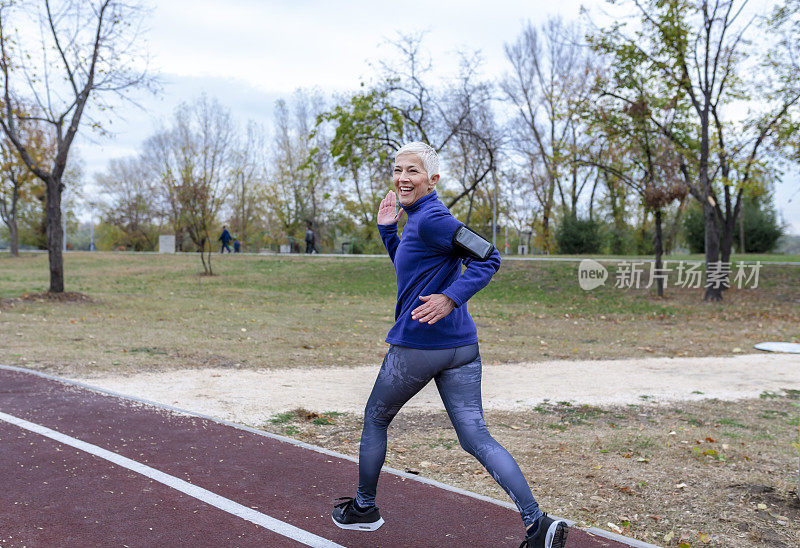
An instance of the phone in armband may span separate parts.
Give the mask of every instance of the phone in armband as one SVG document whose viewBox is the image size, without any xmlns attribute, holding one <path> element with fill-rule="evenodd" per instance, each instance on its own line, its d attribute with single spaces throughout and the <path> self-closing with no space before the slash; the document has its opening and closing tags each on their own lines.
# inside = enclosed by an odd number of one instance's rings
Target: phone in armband
<svg viewBox="0 0 800 548">
<path fill-rule="evenodd" d="M 493 252 L 495 248 L 489 241 L 470 229 L 466 225 L 462 225 L 456 232 L 453 237 L 453 246 L 469 257 L 480 260 L 486 260 Z"/>
</svg>

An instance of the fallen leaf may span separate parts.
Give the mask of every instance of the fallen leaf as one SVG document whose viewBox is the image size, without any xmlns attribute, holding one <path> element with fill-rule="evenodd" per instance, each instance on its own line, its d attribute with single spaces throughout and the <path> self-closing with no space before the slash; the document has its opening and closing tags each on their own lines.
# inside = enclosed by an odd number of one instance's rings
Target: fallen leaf
<svg viewBox="0 0 800 548">
<path fill-rule="evenodd" d="M 757 506 L 757 508 L 761 510 L 765 510 L 767 509 L 767 505 L 763 503 L 759 503 Z"/>
<path fill-rule="evenodd" d="M 778 520 L 787 521 L 788 519 L 788 517 L 780 515 L 771 511 L 768 511 L 768 514 L 772 517 Z"/>
<path fill-rule="evenodd" d="M 709 535 L 706 533 L 698 532 L 699 540 L 704 543 L 706 543 L 710 542 Z"/>
<path fill-rule="evenodd" d="M 670 542 L 674 537 L 674 532 L 670 531 L 670 532 L 666 534 L 663 538 L 664 541 L 666 542 Z"/>
</svg>

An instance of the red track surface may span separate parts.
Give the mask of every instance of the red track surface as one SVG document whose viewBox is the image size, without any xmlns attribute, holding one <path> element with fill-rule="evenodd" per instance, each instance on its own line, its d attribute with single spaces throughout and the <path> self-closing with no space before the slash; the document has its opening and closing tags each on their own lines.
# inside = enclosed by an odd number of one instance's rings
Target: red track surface
<svg viewBox="0 0 800 548">
<path fill-rule="evenodd" d="M 330 517 L 333 501 L 338 496 L 352 496 L 357 476 L 356 463 L 205 419 L 189 416 L 25 373 L 0 369 L 0 411 L 98 446 L 144 464 L 347 547 L 518 546 L 523 529 L 518 513 L 502 506 L 387 473 L 381 475 L 378 502 L 386 524 L 374 533 L 347 531 L 335 527 Z M 296 542 L 110 462 L 0 420 L 0 547 L 20 546 L 300 546 Z M 568 548 L 623 547 L 627 545 L 571 528 Z"/>
</svg>

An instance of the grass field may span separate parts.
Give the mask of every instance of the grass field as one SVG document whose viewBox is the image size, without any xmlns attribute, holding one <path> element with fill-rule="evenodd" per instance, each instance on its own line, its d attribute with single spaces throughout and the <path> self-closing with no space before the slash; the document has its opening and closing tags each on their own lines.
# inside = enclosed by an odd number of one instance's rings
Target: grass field
<svg viewBox="0 0 800 548">
<path fill-rule="evenodd" d="M 393 268 L 387 258 L 214 256 L 215 277 L 200 276 L 197 256 L 96 253 L 66 254 L 66 290 L 78 293 L 63 301 L 41 295 L 48 284 L 45 254 L 0 255 L 0 362 L 74 376 L 200 367 L 259 368 L 378 364 L 385 352 L 384 336 L 393 322 L 395 287 Z M 486 414 L 493 435 L 514 454 L 546 511 L 665 546 L 796 546 L 800 544 L 800 505 L 797 498 L 797 418 L 800 407 L 797 391 L 789 390 L 746 402 L 710 401 L 660 405 L 644 402 L 622 407 L 573 406 L 568 402 L 551 402 L 521 413 L 491 411 Z M 800 266 L 764 265 L 757 289 L 728 289 L 723 303 L 702 303 L 702 289 L 669 288 L 663 300 L 651 290 L 615 289 L 612 283 L 587 293 L 578 287 L 577 263 L 506 261 L 489 286 L 470 301 L 470 310 L 478 325 L 484 363 L 576 358 L 587 359 L 653 356 L 705 356 L 750 352 L 753 344 L 767 340 L 800 341 Z M 401 413 L 391 427 L 388 464 L 504 500 L 506 496 L 459 445 L 444 413 Z M 351 414 L 309 415 L 299 410 L 277 415 L 259 427 L 357 456 L 361 417 Z M 616 266 L 609 265 L 612 281 Z"/>
<path fill-rule="evenodd" d="M 47 257 L 43 254 L 24 254 L 18 258 L 0 257 L 1 326 L 6 337 L 0 352 L 0 362 L 57 371 L 90 372 L 214 366 L 264 368 L 328 364 L 349 365 L 379 363 L 385 349 L 383 339 L 393 322 L 395 288 L 393 268 L 387 258 L 351 258 L 256 256 L 214 256 L 215 277 L 198 276 L 199 260 L 195 255 L 147 255 L 103 253 L 69 253 L 65 258 L 66 289 L 89 298 L 59 304 L 39 298 L 48 285 Z M 469 308 L 479 327 L 483 357 L 487 363 L 573 358 L 593 359 L 642 356 L 690 356 L 723 355 L 750 350 L 753 344 L 767 340 L 800 341 L 800 267 L 764 265 L 757 289 L 728 289 L 723 304 L 702 303 L 702 289 L 668 288 L 663 300 L 651 290 L 614 289 L 613 282 L 587 293 L 577 285 L 577 263 L 506 261 L 489 286 L 470 301 Z"/>
</svg>

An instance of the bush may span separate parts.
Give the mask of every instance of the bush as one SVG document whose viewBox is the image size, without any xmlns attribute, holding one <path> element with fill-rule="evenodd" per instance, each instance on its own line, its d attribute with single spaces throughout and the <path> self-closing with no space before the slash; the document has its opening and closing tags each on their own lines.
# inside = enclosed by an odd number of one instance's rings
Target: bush
<svg viewBox="0 0 800 548">
<path fill-rule="evenodd" d="M 764 253 L 772 251 L 777 245 L 779 239 L 783 232 L 771 203 L 767 199 L 751 198 L 744 198 L 740 215 L 744 214 L 745 249 L 746 253 Z M 702 208 L 699 204 L 693 203 L 686 211 L 683 222 L 684 236 L 691 253 L 705 253 L 705 221 Z M 733 242 L 736 249 L 740 251 L 739 222 L 737 218 Z"/>
<path fill-rule="evenodd" d="M 556 235 L 556 241 L 559 253 L 564 254 L 586 254 L 599 252 L 601 241 L 599 224 L 593 220 L 581 219 L 568 215 L 562 219 Z"/>
<path fill-rule="evenodd" d="M 633 230 L 627 225 L 619 227 L 612 224 L 606 224 L 604 228 L 601 232 L 604 243 L 604 247 L 610 254 L 617 255 L 626 255 L 633 254 L 635 250 L 635 241 Z"/>
<path fill-rule="evenodd" d="M 689 248 L 690 253 L 705 253 L 705 220 L 702 207 L 696 203 L 692 203 L 686 210 L 684 215 L 683 224 L 684 238 Z"/>
<path fill-rule="evenodd" d="M 743 219 L 737 220 L 734 241 L 735 248 L 740 251 L 739 222 L 744 221 L 744 245 L 746 253 L 768 253 L 774 249 L 783 233 L 783 229 L 777 220 L 776 214 L 770 203 L 752 198 L 745 198 L 743 204 L 741 214 Z"/>
<path fill-rule="evenodd" d="M 655 244 L 654 240 L 655 236 L 655 227 L 653 222 L 651 226 L 647 225 L 644 229 L 640 228 L 635 231 L 634 238 L 635 247 L 637 255 L 655 255 Z"/>
</svg>

